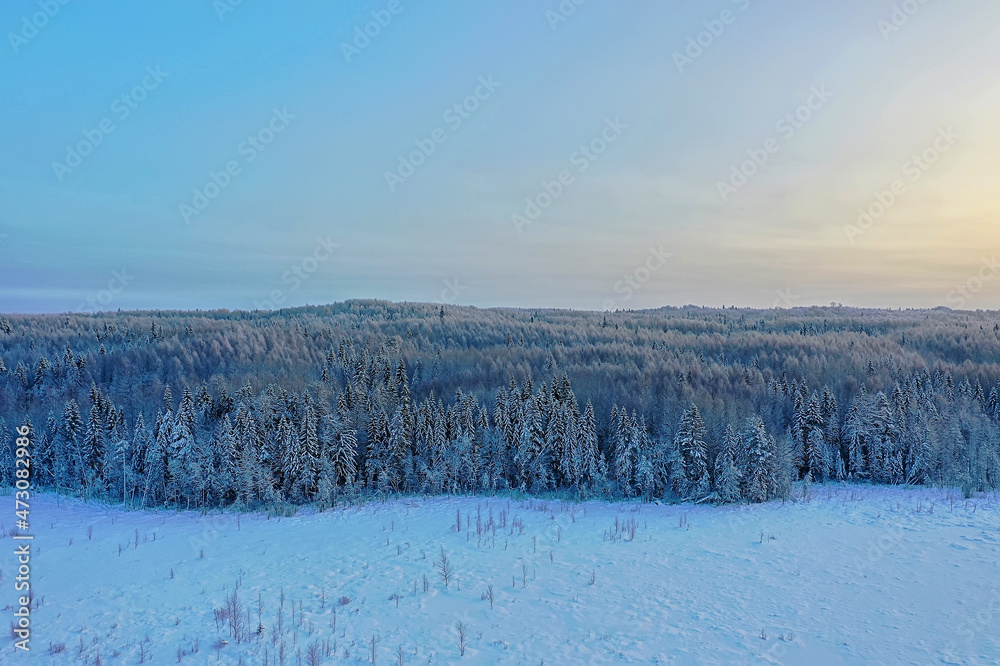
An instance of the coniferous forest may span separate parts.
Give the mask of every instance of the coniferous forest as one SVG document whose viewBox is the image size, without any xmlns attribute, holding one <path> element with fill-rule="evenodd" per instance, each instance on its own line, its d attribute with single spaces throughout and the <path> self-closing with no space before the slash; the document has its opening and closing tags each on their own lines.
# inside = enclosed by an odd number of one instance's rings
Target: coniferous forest
<svg viewBox="0 0 1000 666">
<path fill-rule="evenodd" d="M 350 300 L 329 306 L 267 312 L 125 312 L 90 315 L 5 316 L 0 322 L 0 428 L 3 456 L 10 458 L 15 426 L 31 427 L 33 486 L 140 507 L 251 507 L 312 503 L 322 506 L 375 493 L 489 493 L 513 490 L 581 497 L 746 502 L 788 497 L 794 484 L 829 481 L 948 486 L 972 493 L 1000 487 L 1000 314 L 989 312 L 867 310 L 839 307 L 780 310 L 677 308 L 609 313 L 553 310 L 495 309 Z M 13 462 L 0 460 L 0 485 L 12 484 Z"/>
</svg>

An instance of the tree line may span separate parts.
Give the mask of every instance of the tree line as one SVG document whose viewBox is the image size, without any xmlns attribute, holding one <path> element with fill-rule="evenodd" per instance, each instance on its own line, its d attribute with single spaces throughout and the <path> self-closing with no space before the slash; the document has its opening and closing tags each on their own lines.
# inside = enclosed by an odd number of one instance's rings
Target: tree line
<svg viewBox="0 0 1000 666">
<path fill-rule="evenodd" d="M 760 311 L 690 308 L 611 313 L 485 310 L 425 305 L 350 302 L 276 313 L 147 313 L 14 317 L 0 319 L 0 434 L 13 437 L 7 422 L 31 428 L 34 486 L 127 502 L 130 506 L 251 507 L 283 503 L 331 505 L 341 497 L 367 493 L 564 492 L 575 496 L 733 502 L 789 497 L 794 483 L 839 480 L 957 486 L 970 493 L 1000 486 L 1000 377 L 995 364 L 998 326 L 986 313 L 849 310 Z M 0 463 L 0 483 L 12 483 L 12 446 L 6 445 Z"/>
</svg>

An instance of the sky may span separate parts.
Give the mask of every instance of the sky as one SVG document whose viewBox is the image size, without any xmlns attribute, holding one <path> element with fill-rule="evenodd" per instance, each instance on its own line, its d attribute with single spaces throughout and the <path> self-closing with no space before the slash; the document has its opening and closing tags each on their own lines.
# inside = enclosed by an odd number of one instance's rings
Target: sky
<svg viewBox="0 0 1000 666">
<path fill-rule="evenodd" d="M 993 0 L 805 3 L 788 0 L 632 1 L 591 0 L 475 2 L 413 0 L 264 2 L 257 0 L 104 1 L 6 0 L 0 11 L 0 311 L 29 313 L 129 309 L 267 309 L 363 298 L 489 306 L 609 309 L 680 305 L 786 307 L 836 303 L 868 307 L 1000 308 L 1000 167 L 1000 4 Z"/>
</svg>

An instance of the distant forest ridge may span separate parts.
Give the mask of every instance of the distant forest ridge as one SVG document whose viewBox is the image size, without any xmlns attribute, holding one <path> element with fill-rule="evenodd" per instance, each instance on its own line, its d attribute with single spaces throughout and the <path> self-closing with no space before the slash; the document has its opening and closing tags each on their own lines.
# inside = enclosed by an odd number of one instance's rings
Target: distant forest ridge
<svg viewBox="0 0 1000 666">
<path fill-rule="evenodd" d="M 819 307 L 772 310 L 690 307 L 608 313 L 538 309 L 496 309 L 372 301 L 349 302 L 268 312 L 125 312 L 90 315 L 6 315 L 0 325 L 0 484 L 13 484 L 14 425 L 31 426 L 34 486 L 127 502 L 130 506 L 261 506 L 287 502 L 329 504 L 363 492 L 493 492 L 514 488 L 536 493 L 561 490 L 581 496 L 732 502 L 788 497 L 794 483 L 835 479 L 954 486 L 969 494 L 1000 486 L 1000 312 Z"/>
</svg>

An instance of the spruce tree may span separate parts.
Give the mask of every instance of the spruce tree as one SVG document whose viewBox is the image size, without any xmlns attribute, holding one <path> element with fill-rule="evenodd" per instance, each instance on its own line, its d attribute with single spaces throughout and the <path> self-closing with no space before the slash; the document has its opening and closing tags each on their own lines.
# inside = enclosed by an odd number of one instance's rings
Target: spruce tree
<svg viewBox="0 0 1000 666">
<path fill-rule="evenodd" d="M 741 497 L 740 483 L 742 475 L 737 467 L 736 458 L 739 443 L 737 437 L 731 427 L 727 427 L 720 450 L 715 461 L 715 491 L 720 503 L 731 503 L 739 501 Z"/>
<path fill-rule="evenodd" d="M 692 405 L 683 413 L 675 438 L 675 445 L 681 456 L 684 479 L 682 493 L 686 497 L 700 498 L 706 496 L 710 490 L 710 478 L 708 468 L 708 457 L 705 426 L 697 406 Z"/>
<path fill-rule="evenodd" d="M 752 417 L 743 436 L 747 452 L 747 467 L 744 477 L 744 493 L 749 502 L 763 502 L 768 499 L 774 486 L 772 475 L 773 442 L 765 429 L 763 421 L 758 417 Z"/>
<path fill-rule="evenodd" d="M 57 483 L 61 482 L 62 486 L 71 490 L 81 488 L 83 481 L 83 476 L 86 469 L 82 447 L 82 439 L 84 435 L 84 425 L 77 402 L 71 399 L 67 404 L 63 413 L 59 443 L 54 453 Z"/>
<path fill-rule="evenodd" d="M 223 415 L 212 441 L 212 450 L 213 468 L 210 478 L 211 499 L 218 504 L 227 504 L 235 499 L 236 487 L 239 476 L 239 463 L 235 432 L 230 419 L 228 415 Z"/>
<path fill-rule="evenodd" d="M 603 455 L 599 449 L 594 410 L 593 406 L 589 400 L 580 420 L 579 425 L 579 436 L 580 440 L 579 451 L 580 461 L 578 465 L 581 483 L 586 482 L 592 488 L 600 488 L 605 482 L 607 475 L 607 466 Z"/>
<path fill-rule="evenodd" d="M 809 433 L 806 439 L 805 458 L 805 464 L 807 472 L 813 481 L 821 481 L 826 478 L 830 474 L 829 459 L 826 450 L 826 445 L 822 431 L 818 428 L 813 428 Z"/>
</svg>

